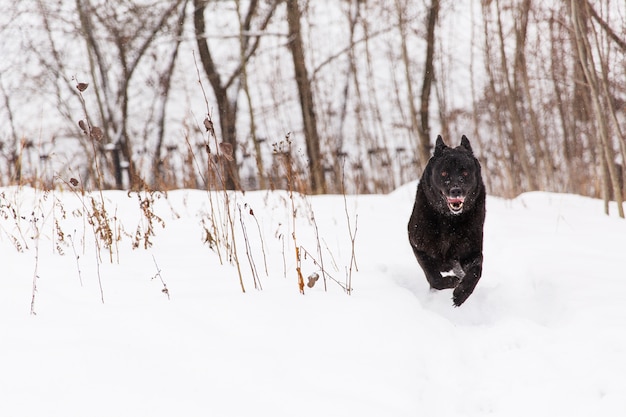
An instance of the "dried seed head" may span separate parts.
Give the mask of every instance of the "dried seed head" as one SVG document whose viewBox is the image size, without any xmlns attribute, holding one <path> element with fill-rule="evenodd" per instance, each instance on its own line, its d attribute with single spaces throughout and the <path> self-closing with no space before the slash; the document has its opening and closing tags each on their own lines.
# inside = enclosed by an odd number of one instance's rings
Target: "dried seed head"
<svg viewBox="0 0 626 417">
<path fill-rule="evenodd" d="M 78 123 L 79 126 L 83 131 L 86 135 L 88 133 L 87 126 L 84 120 L 80 120 Z"/>
<path fill-rule="evenodd" d="M 214 135 L 214 128 L 213 123 L 208 117 L 206 118 L 205 118 L 203 122 L 206 129 L 206 131 L 211 133 L 211 135 Z"/>
<path fill-rule="evenodd" d="M 76 187 L 79 183 L 77 179 L 73 178 L 72 177 L 69 181 L 72 186 Z"/>
<path fill-rule="evenodd" d="M 85 91 L 88 87 L 88 85 L 90 84 L 86 83 L 79 82 L 76 86 L 77 89 L 81 92 Z"/>
<path fill-rule="evenodd" d="M 230 143 L 222 142 L 219 145 L 219 149 L 221 153 L 228 161 L 232 161 L 234 160 L 233 155 L 233 147 Z"/>
<path fill-rule="evenodd" d="M 101 141 L 104 136 L 104 134 L 101 128 L 94 126 L 91 130 L 91 134 L 92 138 L 98 141 Z"/>
</svg>

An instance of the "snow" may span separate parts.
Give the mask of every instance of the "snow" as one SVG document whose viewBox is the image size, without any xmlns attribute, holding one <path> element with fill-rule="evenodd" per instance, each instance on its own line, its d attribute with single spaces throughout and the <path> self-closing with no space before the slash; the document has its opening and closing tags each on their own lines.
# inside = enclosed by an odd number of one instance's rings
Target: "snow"
<svg viewBox="0 0 626 417">
<path fill-rule="evenodd" d="M 151 248 L 131 248 L 136 230 L 146 231 L 148 221 L 139 208 L 137 193 L 108 192 L 84 195 L 70 190 L 45 193 L 28 188 L 0 188 L 0 249 L 4 255 L 0 287 L 0 416 L 295 416 L 558 416 L 623 416 L 626 412 L 626 319 L 624 261 L 626 222 L 602 213 L 602 201 L 571 195 L 528 192 L 513 200 L 487 198 L 484 275 L 475 292 L 461 308 L 452 307 L 451 291 L 431 292 L 409 246 L 405 232 L 416 184 L 411 183 L 388 195 L 303 197 L 283 191 L 230 194 L 229 199 L 245 293 L 241 290 L 237 267 L 228 263 L 222 246 L 224 265 L 204 241 L 203 226 L 213 209 L 220 227 L 227 223 L 223 195 L 185 189 L 155 196 L 151 209 L 166 226 L 156 225 Z M 113 263 L 101 242 L 101 261 L 97 261 L 94 234 L 84 215 L 91 198 L 104 204 L 114 226 Z M 310 256 L 301 258 L 303 275 L 318 272 L 321 279 L 302 296 L 298 291 L 293 235 Z M 241 225 L 243 221 L 262 290 L 255 290 Z M 327 277 L 327 291 L 312 258 L 321 258 L 326 270 L 340 285 Z M 355 239 L 351 295 L 344 293 L 352 257 L 350 229 Z M 33 278 L 37 274 L 34 312 L 30 314 Z"/>
</svg>

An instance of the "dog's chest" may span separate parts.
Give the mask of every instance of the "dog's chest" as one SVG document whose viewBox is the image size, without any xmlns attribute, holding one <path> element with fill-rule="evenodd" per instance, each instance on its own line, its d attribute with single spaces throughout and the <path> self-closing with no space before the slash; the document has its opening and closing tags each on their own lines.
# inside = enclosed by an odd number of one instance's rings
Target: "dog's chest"
<svg viewBox="0 0 626 417">
<path fill-rule="evenodd" d="M 428 246 L 432 248 L 436 248 L 437 254 L 432 254 L 441 259 L 445 263 L 460 258 L 468 251 L 469 233 L 468 227 L 462 223 L 455 223 L 441 222 L 434 229 L 435 233 L 431 233 Z"/>
</svg>

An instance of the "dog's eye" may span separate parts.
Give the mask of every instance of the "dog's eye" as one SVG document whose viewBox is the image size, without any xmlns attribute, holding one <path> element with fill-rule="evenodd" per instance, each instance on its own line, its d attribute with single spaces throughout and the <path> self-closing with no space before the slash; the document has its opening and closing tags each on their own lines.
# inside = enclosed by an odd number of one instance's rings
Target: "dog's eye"
<svg viewBox="0 0 626 417">
<path fill-rule="evenodd" d="M 446 171 L 442 171 L 441 174 L 442 177 L 446 177 L 448 176 L 448 172 Z"/>
</svg>

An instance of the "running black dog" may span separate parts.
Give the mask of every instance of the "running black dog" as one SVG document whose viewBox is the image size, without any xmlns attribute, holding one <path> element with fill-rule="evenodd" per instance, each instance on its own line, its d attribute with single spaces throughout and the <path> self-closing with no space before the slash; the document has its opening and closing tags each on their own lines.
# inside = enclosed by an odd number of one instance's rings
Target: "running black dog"
<svg viewBox="0 0 626 417">
<path fill-rule="evenodd" d="M 422 268 L 431 287 L 438 290 L 453 288 L 453 302 L 456 307 L 464 303 L 474 290 L 482 274 L 483 253 L 483 227 L 486 213 L 485 204 L 486 194 L 481 174 L 481 167 L 474 155 L 469 141 L 466 136 L 462 137 L 460 146 L 453 148 L 446 146 L 442 138 L 438 136 L 433 157 L 429 161 L 419 182 L 413 211 L 408 224 L 409 240 L 419 264 Z"/>
</svg>

